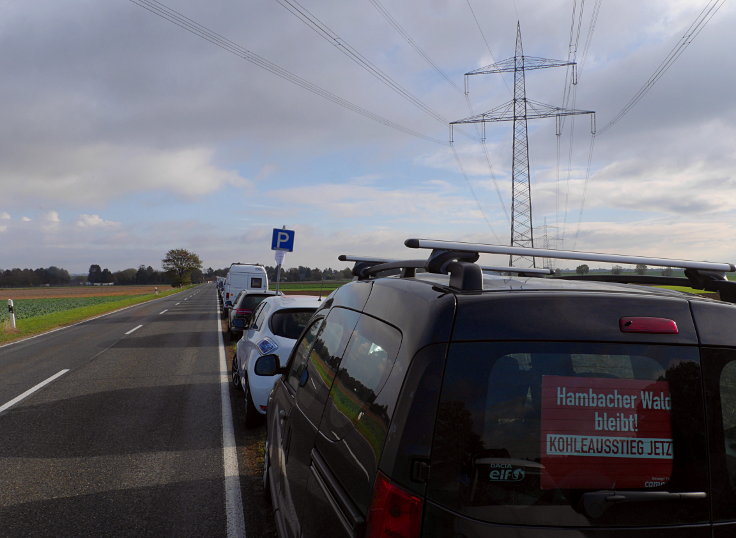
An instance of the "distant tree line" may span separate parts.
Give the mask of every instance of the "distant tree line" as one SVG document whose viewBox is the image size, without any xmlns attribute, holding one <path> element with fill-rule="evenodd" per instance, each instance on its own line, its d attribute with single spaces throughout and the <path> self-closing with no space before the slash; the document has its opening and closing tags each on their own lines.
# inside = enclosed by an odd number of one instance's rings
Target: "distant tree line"
<svg viewBox="0 0 736 538">
<path fill-rule="evenodd" d="M 138 285 L 170 284 L 172 280 L 172 274 L 169 272 L 163 272 L 155 270 L 150 266 L 139 265 L 138 269 L 130 268 L 115 272 L 111 272 L 107 268 L 103 269 L 96 263 L 90 266 L 86 281 L 92 284 Z"/>
<path fill-rule="evenodd" d="M 208 268 L 205 272 L 199 267 L 188 267 L 184 270 L 172 268 L 165 271 L 159 271 L 150 266 L 141 265 L 137 268 L 130 268 L 114 272 L 97 264 L 91 264 L 87 275 L 77 275 L 71 276 L 67 270 L 53 266 L 47 268 L 29 269 L 16 268 L 4 270 L 0 269 L 0 287 L 25 287 L 97 284 L 132 285 L 176 285 L 189 282 L 197 284 L 207 280 L 213 280 L 218 276 L 226 276 L 229 268 L 216 269 Z M 297 282 L 302 281 L 341 280 L 349 280 L 353 277 L 350 268 L 339 270 L 328 268 L 322 269 L 299 266 L 281 270 L 281 281 Z M 276 281 L 276 267 L 265 266 L 270 281 Z M 171 259 L 172 250 L 165 259 Z"/>
<path fill-rule="evenodd" d="M 343 280 L 350 280 L 353 276 L 350 268 L 339 270 L 328 268 L 322 269 L 299 266 L 286 269 L 282 268 L 281 275 L 281 281 L 297 282 L 302 281 Z M 225 277 L 230 267 L 216 270 L 209 267 L 204 274 L 206 280 L 212 280 L 218 276 Z M 276 267 L 272 266 L 265 266 L 269 281 L 276 281 Z"/>
<path fill-rule="evenodd" d="M 70 274 L 64 269 L 53 266 L 47 268 L 27 269 L 22 269 L 16 268 L 4 270 L 0 270 L 0 287 L 31 287 L 45 285 L 62 285 L 69 284 L 71 280 Z"/>
</svg>

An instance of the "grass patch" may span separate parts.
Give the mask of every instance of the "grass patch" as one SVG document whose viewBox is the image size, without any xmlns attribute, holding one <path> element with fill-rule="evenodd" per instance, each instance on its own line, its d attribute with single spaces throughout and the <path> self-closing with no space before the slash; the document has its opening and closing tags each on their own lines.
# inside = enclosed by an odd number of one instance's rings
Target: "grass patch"
<svg viewBox="0 0 736 538">
<path fill-rule="evenodd" d="M 290 291 L 302 291 L 317 292 L 322 291 L 326 294 L 350 281 L 325 281 L 323 282 L 281 282 L 279 285 L 279 290 L 287 293 Z M 269 289 L 276 290 L 276 282 L 269 282 Z"/>
<path fill-rule="evenodd" d="M 187 288 L 160 291 L 158 295 L 154 294 L 109 297 L 107 301 L 75 307 L 64 310 L 52 312 L 32 317 L 17 319 L 15 331 L 11 328 L 9 320 L 3 321 L 0 325 L 3 329 L 0 333 L 0 344 L 36 335 L 60 327 L 70 325 L 77 322 L 126 307 L 177 293 L 189 289 Z"/>
<path fill-rule="evenodd" d="M 715 295 L 716 292 L 711 292 L 692 288 L 683 286 L 655 286 L 655 287 L 677 291 L 682 292 L 693 294 L 708 296 L 709 295 Z"/>
</svg>

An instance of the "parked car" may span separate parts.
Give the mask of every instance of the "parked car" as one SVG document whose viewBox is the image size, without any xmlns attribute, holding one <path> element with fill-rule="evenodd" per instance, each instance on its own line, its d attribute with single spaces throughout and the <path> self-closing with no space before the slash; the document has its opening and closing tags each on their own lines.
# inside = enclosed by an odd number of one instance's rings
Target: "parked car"
<svg viewBox="0 0 736 538">
<path fill-rule="evenodd" d="M 333 291 L 311 319 L 286 362 L 265 348 L 248 375 L 278 376 L 268 401 L 264 483 L 272 499 L 278 534 L 282 537 L 607 537 L 724 537 L 736 535 L 736 305 L 685 293 L 624 283 L 633 281 L 683 284 L 720 293 L 721 300 L 736 302 L 736 283 L 725 280 L 724 271 L 736 271 L 733 265 L 558 252 L 561 258 L 686 268 L 687 280 L 608 274 L 614 282 L 575 281 L 539 276 L 485 275 L 475 262 L 483 252 L 550 257 L 555 251 L 408 239 L 407 246 L 434 249 L 428 260 L 359 260 L 354 270 L 357 280 Z M 380 277 L 382 271 L 401 269 L 401 277 Z"/>
<path fill-rule="evenodd" d="M 232 263 L 224 281 L 222 298 L 223 306 L 223 316 L 226 320 L 230 310 L 238 293 L 244 290 L 253 291 L 263 291 L 268 289 L 268 279 L 264 266 L 257 264 Z"/>
<path fill-rule="evenodd" d="M 312 315 L 321 303 L 322 299 L 314 296 L 287 296 L 276 295 L 263 299 L 257 307 L 236 348 L 236 353 L 232 365 L 232 382 L 235 387 L 243 389 L 246 413 L 246 426 L 253 426 L 262 422 L 267 409 L 267 399 L 277 376 L 256 376 L 253 372 L 255 362 L 262 354 L 272 354 L 286 361 L 294 343 Z"/>
<path fill-rule="evenodd" d="M 228 314 L 228 330 L 232 339 L 242 334 L 244 328 L 250 320 L 253 313 L 262 300 L 268 297 L 281 294 L 281 292 L 277 292 L 273 290 L 253 291 L 243 290 L 238 295 L 233 303 L 233 305 Z"/>
</svg>

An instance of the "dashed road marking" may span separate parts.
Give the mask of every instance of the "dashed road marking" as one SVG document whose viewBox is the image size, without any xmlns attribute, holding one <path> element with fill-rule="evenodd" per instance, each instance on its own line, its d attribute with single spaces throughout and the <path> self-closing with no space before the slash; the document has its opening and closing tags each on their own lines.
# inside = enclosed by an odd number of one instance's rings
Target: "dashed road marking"
<svg viewBox="0 0 736 538">
<path fill-rule="evenodd" d="M 169 310 L 167 309 L 163 310 L 163 311 L 158 314 L 161 315 L 167 312 Z"/>
<path fill-rule="evenodd" d="M 125 331 L 125 335 L 128 335 L 134 332 L 142 327 L 144 325 L 139 325 L 126 332 Z"/>
<path fill-rule="evenodd" d="M 52 376 L 31 388 L 7 403 L 0 406 L 0 413 L 1 413 L 45 386 L 63 375 L 69 371 L 69 369 L 64 369 Z"/>
</svg>

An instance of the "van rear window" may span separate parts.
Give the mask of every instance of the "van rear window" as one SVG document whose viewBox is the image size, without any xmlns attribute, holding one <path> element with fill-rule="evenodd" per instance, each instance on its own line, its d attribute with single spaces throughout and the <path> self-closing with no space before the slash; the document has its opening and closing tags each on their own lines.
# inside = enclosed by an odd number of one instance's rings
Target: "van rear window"
<svg viewBox="0 0 736 538">
<path fill-rule="evenodd" d="M 575 343 L 456 343 L 451 346 L 445 373 L 433 443 L 428 496 L 436 502 L 474 518 L 500 523 L 537 525 L 606 526 L 648 525 L 707 522 L 707 474 L 698 352 L 696 347 Z M 662 493 L 698 493 L 687 499 Z"/>
</svg>

